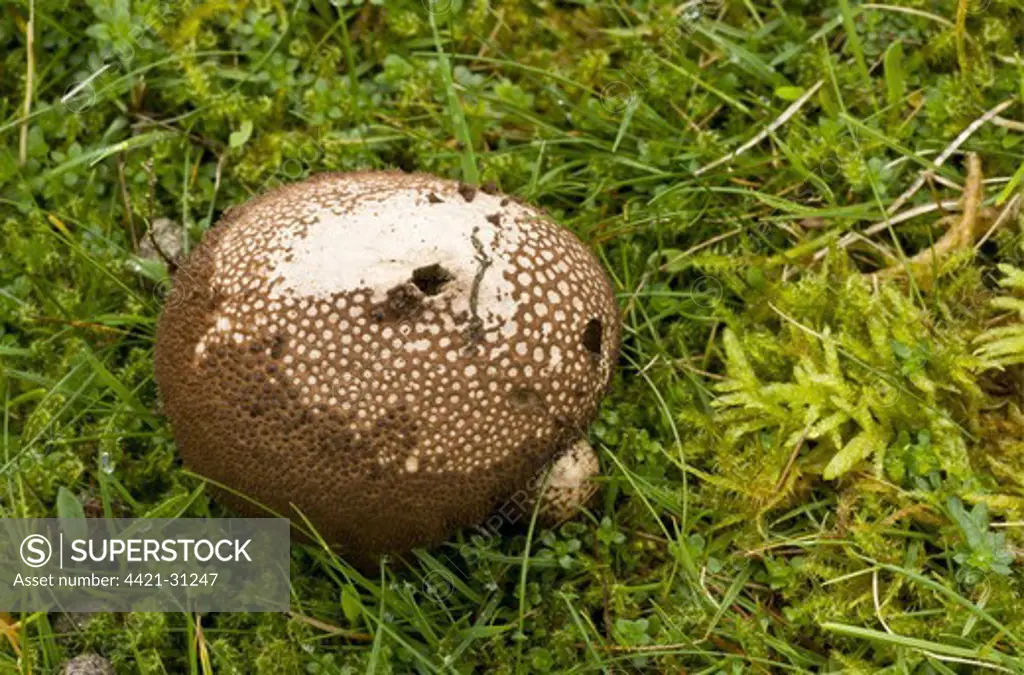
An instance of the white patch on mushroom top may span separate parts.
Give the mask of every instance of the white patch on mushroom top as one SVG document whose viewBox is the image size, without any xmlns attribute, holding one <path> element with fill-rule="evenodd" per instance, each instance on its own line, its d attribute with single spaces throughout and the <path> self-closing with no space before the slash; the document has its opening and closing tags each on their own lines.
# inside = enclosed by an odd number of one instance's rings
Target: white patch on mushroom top
<svg viewBox="0 0 1024 675">
<path fill-rule="evenodd" d="M 442 293 L 452 295 L 455 312 L 469 310 L 472 288 L 485 258 L 489 262 L 479 281 L 477 313 L 485 323 L 505 321 L 513 316 L 518 305 L 512 295 L 514 288 L 503 276 L 517 267 L 512 255 L 519 243 L 519 230 L 509 222 L 497 226 L 487 218 L 496 214 L 509 221 L 525 216 L 520 206 L 510 202 L 502 206 L 499 198 L 479 191 L 471 203 L 457 197 L 429 204 L 425 190 L 404 189 L 362 200 L 343 213 L 327 207 L 315 211 L 305 237 L 291 239 L 289 247 L 278 247 L 268 261 L 268 278 L 280 280 L 273 288 L 271 298 L 286 296 L 328 298 L 333 293 L 369 288 L 374 302 L 385 301 L 388 290 L 409 282 L 414 269 L 439 264 L 454 278 L 443 286 Z"/>
</svg>

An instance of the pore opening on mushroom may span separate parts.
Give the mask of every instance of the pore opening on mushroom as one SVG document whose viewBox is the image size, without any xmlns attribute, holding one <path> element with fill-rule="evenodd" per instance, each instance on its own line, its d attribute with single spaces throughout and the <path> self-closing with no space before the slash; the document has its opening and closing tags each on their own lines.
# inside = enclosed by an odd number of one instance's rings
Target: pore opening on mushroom
<svg viewBox="0 0 1024 675">
<path fill-rule="evenodd" d="M 412 282 L 424 295 L 433 296 L 439 294 L 446 283 L 452 280 L 452 275 L 443 267 L 440 264 L 436 263 L 431 265 L 420 267 L 413 270 L 412 277 Z"/>
<path fill-rule="evenodd" d="M 581 340 L 583 346 L 594 355 L 600 355 L 602 346 L 602 325 L 600 320 L 593 318 L 587 322 L 582 335 Z"/>
</svg>

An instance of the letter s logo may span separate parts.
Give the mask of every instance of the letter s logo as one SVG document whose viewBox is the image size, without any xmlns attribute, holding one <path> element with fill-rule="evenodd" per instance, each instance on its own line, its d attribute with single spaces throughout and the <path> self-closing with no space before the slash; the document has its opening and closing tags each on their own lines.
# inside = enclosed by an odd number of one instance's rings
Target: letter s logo
<svg viewBox="0 0 1024 675">
<path fill-rule="evenodd" d="M 30 567 L 35 568 L 41 567 L 47 563 L 52 556 L 52 546 L 47 538 L 38 534 L 33 534 L 25 538 L 22 543 L 20 549 L 20 555 L 24 563 Z"/>
</svg>

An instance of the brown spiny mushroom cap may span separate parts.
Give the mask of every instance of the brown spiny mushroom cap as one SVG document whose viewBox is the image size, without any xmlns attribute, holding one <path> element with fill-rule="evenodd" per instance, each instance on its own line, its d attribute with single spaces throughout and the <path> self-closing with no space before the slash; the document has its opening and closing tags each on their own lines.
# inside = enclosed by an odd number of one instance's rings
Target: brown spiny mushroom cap
<svg viewBox="0 0 1024 675">
<path fill-rule="evenodd" d="M 426 174 L 372 173 L 325 174 L 279 189 L 229 211 L 178 271 L 159 326 L 155 356 L 157 382 L 184 461 L 194 470 L 283 514 L 296 515 L 291 503 L 310 519 L 324 538 L 355 556 L 371 556 L 439 542 L 459 527 L 480 522 L 554 456 L 582 436 L 594 414 L 617 357 L 621 325 L 610 283 L 598 262 L 579 240 L 533 207 Z M 225 494 L 225 500 L 243 512 L 265 515 L 244 500 Z"/>
</svg>

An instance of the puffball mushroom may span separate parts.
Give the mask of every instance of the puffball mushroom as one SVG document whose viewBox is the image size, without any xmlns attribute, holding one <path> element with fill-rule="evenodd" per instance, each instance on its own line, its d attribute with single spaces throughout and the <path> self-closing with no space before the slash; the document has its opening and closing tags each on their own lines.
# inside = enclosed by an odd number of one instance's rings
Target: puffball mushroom
<svg viewBox="0 0 1024 675">
<path fill-rule="evenodd" d="M 461 526 L 477 524 L 586 433 L 616 363 L 621 327 L 613 290 L 599 262 L 575 236 L 533 207 L 459 183 L 421 174 L 369 172 L 323 174 L 273 191 L 229 211 L 178 270 L 158 328 L 154 367 L 163 403 L 185 464 L 226 488 L 221 499 L 246 515 L 267 515 L 252 500 L 281 514 L 305 516 L 327 542 L 362 560 L 441 542 Z"/>
</svg>

